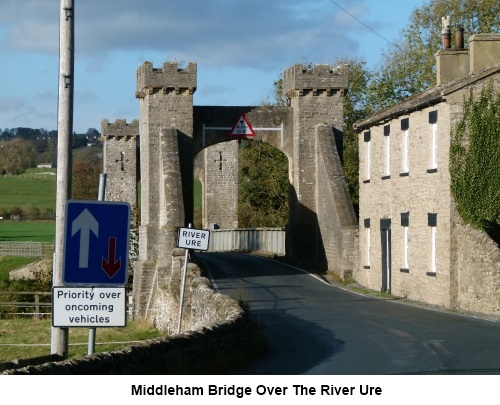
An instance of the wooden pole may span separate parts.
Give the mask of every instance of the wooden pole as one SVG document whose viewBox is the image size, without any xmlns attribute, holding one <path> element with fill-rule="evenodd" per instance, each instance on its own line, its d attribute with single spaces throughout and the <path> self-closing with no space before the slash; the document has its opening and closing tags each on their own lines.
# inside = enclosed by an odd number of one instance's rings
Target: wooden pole
<svg viewBox="0 0 500 405">
<path fill-rule="evenodd" d="M 61 0 L 60 5 L 60 54 L 59 77 L 58 122 L 57 180 L 56 211 L 56 226 L 53 280 L 53 286 L 63 286 L 63 255 L 64 243 L 65 209 L 67 200 L 71 198 L 71 155 L 73 124 L 73 101 L 74 79 L 74 0 Z M 69 332 L 68 328 L 58 328 L 52 327 L 51 352 L 58 355 L 68 358 L 68 340 Z"/>
</svg>

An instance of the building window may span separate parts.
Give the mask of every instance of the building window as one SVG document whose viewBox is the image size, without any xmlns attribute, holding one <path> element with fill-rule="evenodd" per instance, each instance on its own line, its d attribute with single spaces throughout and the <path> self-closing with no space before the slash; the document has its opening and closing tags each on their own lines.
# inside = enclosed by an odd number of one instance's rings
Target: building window
<svg viewBox="0 0 500 405">
<path fill-rule="evenodd" d="M 401 174 L 403 175 L 409 173 L 409 120 L 410 119 L 406 118 L 401 120 L 402 140 L 402 167 Z"/>
<path fill-rule="evenodd" d="M 431 151 L 430 162 L 430 167 L 428 172 L 437 172 L 437 115 L 438 117 L 437 110 L 429 112 L 429 123 L 431 126 L 431 138 L 430 147 Z"/>
<path fill-rule="evenodd" d="M 370 181 L 371 173 L 371 135 L 370 131 L 365 131 L 364 134 L 365 156 L 365 165 L 366 163 L 365 170 L 365 178 L 364 182 L 367 183 Z"/>
<path fill-rule="evenodd" d="M 366 250 L 366 256 L 365 265 L 363 266 L 366 270 L 370 268 L 370 258 L 371 242 L 370 219 L 368 218 L 369 219 L 364 219 L 365 236 L 366 242 L 365 240 Z"/>
<path fill-rule="evenodd" d="M 389 125 L 385 125 L 384 128 L 385 150 L 385 172 L 383 177 L 382 175 L 382 179 L 386 179 L 390 178 L 390 127 Z"/>
<path fill-rule="evenodd" d="M 431 252 L 430 271 L 426 275 L 436 276 L 436 239 L 437 217 L 437 213 L 428 213 L 428 225 L 430 228 L 430 232 Z"/>
<path fill-rule="evenodd" d="M 403 272 L 409 272 L 409 237 L 408 233 L 409 223 L 409 212 L 401 213 L 401 225 L 403 228 L 403 248 L 402 267 L 400 270 Z"/>
</svg>

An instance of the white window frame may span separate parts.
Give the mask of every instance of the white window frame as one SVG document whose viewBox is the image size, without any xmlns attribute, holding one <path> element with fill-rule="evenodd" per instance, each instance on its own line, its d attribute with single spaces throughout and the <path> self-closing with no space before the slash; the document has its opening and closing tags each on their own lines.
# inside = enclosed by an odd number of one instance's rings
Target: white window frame
<svg viewBox="0 0 500 405">
<path fill-rule="evenodd" d="M 370 227 L 366 227 L 365 229 L 366 237 L 366 266 L 371 266 L 371 262 L 370 258 L 371 254 L 371 229 Z"/>
<path fill-rule="evenodd" d="M 366 142 L 365 141 L 366 147 L 365 146 L 366 152 L 366 157 L 365 155 L 366 161 L 366 176 L 365 180 L 370 180 L 371 176 L 371 140 Z"/>
<path fill-rule="evenodd" d="M 408 269 L 409 269 L 409 247 L 408 230 L 408 226 L 403 226 L 403 267 L 401 268 Z"/>
<path fill-rule="evenodd" d="M 433 169 L 437 169 L 437 123 L 433 123 L 432 125 L 431 123 L 431 163 L 430 168 Z"/>
<path fill-rule="evenodd" d="M 431 255 L 430 272 L 435 274 L 437 269 L 436 264 L 437 259 L 436 256 L 436 226 L 431 226 Z"/>
<path fill-rule="evenodd" d="M 409 130 L 407 129 L 403 130 L 402 139 L 402 173 L 408 173 L 409 171 L 409 143 L 408 145 L 409 139 Z"/>
<path fill-rule="evenodd" d="M 391 172 L 390 163 L 390 135 L 385 135 L 385 147 L 386 151 L 385 158 L 385 176 L 390 176 Z"/>
</svg>

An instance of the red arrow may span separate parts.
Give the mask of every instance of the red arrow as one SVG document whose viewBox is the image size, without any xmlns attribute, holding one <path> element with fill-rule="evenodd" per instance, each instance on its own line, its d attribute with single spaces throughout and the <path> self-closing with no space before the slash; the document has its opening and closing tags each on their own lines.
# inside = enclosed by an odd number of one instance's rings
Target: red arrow
<svg viewBox="0 0 500 405">
<path fill-rule="evenodd" d="M 115 261 L 116 249 L 116 237 L 109 237 L 108 254 L 108 259 L 102 258 L 102 268 L 107 275 L 111 278 L 118 272 L 121 266 L 121 258 Z"/>
</svg>

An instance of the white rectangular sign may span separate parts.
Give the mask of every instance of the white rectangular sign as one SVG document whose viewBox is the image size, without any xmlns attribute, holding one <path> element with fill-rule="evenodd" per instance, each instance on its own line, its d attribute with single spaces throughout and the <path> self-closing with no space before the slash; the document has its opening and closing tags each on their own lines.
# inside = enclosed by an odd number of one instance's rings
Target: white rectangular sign
<svg viewBox="0 0 500 405">
<path fill-rule="evenodd" d="M 86 287 L 53 287 L 52 292 L 52 326 L 57 327 L 124 327 L 126 324 L 126 292 L 125 287 L 104 287 L 100 288 Z"/>
<path fill-rule="evenodd" d="M 203 251 L 208 250 L 210 233 L 208 230 L 203 230 L 188 228 L 180 228 L 178 238 L 178 247 L 188 249 L 197 250 L 201 250 Z"/>
</svg>

